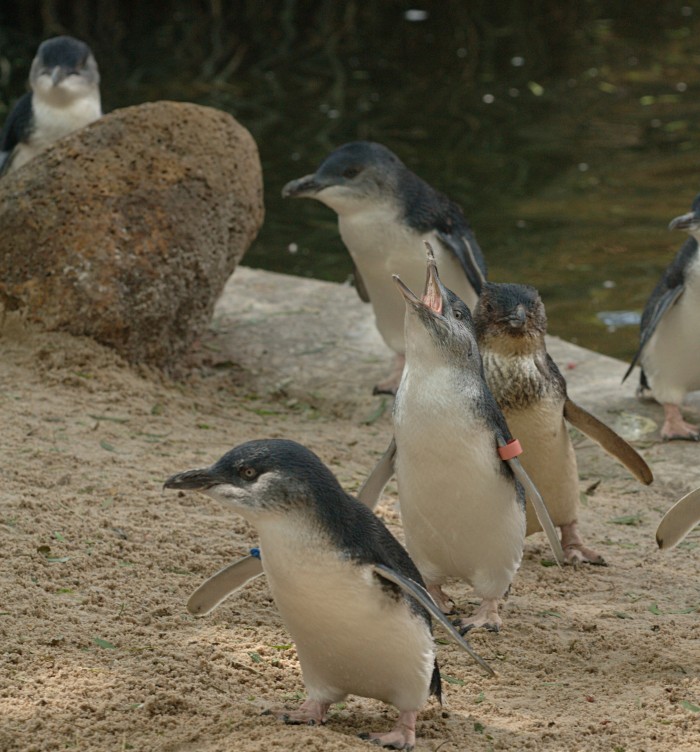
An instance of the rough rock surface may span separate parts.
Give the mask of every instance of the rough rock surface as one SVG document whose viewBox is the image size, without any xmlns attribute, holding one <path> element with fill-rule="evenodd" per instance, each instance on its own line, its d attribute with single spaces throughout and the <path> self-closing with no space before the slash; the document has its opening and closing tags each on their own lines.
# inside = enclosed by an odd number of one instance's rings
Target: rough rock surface
<svg viewBox="0 0 700 752">
<path fill-rule="evenodd" d="M 170 367 L 206 326 L 225 283 L 259 230 L 263 219 L 262 176 L 257 148 L 250 134 L 229 115 L 213 109 L 185 103 L 157 102 L 115 111 L 89 127 L 66 138 L 22 168 L 0 181 L 0 226 L 3 230 L 0 257 L 0 301 L 7 310 L 22 309 L 28 319 L 50 329 L 88 336 L 115 348 L 130 361 Z"/>
</svg>

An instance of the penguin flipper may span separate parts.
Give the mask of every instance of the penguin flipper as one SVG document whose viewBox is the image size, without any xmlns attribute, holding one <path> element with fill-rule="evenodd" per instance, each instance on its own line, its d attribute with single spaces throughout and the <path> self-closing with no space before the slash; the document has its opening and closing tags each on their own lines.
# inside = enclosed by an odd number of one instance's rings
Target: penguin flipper
<svg viewBox="0 0 700 752">
<path fill-rule="evenodd" d="M 477 294 L 480 296 L 483 284 L 486 280 L 486 267 L 482 253 L 473 235 L 469 233 L 456 233 L 437 230 L 435 234 L 440 241 L 459 261 L 471 285 Z"/>
<path fill-rule="evenodd" d="M 566 560 L 556 528 L 553 523 L 546 506 L 538 490 L 516 456 L 505 460 L 509 465 L 514 475 L 521 483 L 525 490 L 526 496 L 531 502 L 539 522 L 548 539 L 552 551 L 559 566 L 563 566 Z M 502 437 L 498 437 L 498 446 L 506 446 L 506 441 Z"/>
<path fill-rule="evenodd" d="M 569 423 L 597 443 L 607 452 L 614 457 L 629 470 L 641 483 L 648 485 L 652 483 L 654 478 L 651 470 L 644 460 L 631 445 L 608 426 L 567 397 L 564 407 L 564 416 Z"/>
<path fill-rule="evenodd" d="M 359 297 L 362 301 L 366 303 L 370 303 L 370 297 L 363 279 L 357 265 L 354 265 L 353 273 L 354 281 L 354 285 Z"/>
<path fill-rule="evenodd" d="M 393 436 L 387 449 L 360 489 L 357 495 L 357 499 L 371 509 L 375 509 L 384 488 L 394 473 L 394 460 L 396 453 L 396 444 L 395 439 Z"/>
<path fill-rule="evenodd" d="M 659 525 L 656 532 L 656 540 L 660 549 L 667 550 L 672 548 L 682 541 L 685 537 L 700 521 L 700 487 L 681 498 L 666 512 Z"/>
<path fill-rule="evenodd" d="M 238 560 L 228 565 L 217 572 L 196 589 L 187 602 L 187 608 L 190 613 L 197 616 L 203 616 L 211 612 L 224 600 L 241 588 L 248 582 L 262 574 L 263 569 L 260 557 L 249 555 Z"/>
<path fill-rule="evenodd" d="M 683 284 L 667 289 L 658 299 L 655 303 L 652 309 L 649 321 L 646 322 L 642 330 L 639 347 L 622 379 L 623 384 L 639 360 L 645 347 L 652 336 L 656 328 L 666 312 L 675 304 L 685 289 Z"/>
<path fill-rule="evenodd" d="M 484 659 L 480 657 L 454 627 L 436 604 L 426 589 L 416 582 L 389 567 L 379 564 L 373 564 L 372 568 L 376 575 L 391 582 L 401 588 L 405 593 L 419 602 L 445 629 L 449 637 L 475 660 L 490 676 L 496 676 L 495 672 Z"/>
<path fill-rule="evenodd" d="M 28 92 L 21 97 L 17 101 L 4 123 L 0 136 L 0 151 L 7 152 L 11 152 L 22 139 L 23 134 L 27 131 L 32 119 L 32 93 Z"/>
</svg>

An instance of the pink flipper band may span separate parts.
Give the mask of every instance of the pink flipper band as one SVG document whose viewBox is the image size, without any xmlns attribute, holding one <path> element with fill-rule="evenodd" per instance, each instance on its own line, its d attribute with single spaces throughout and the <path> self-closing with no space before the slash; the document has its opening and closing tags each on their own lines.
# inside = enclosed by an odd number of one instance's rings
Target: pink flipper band
<svg viewBox="0 0 700 752">
<path fill-rule="evenodd" d="M 520 443 L 517 439 L 512 439 L 504 445 L 498 447 L 498 452 L 501 459 L 505 461 L 512 459 L 522 454 L 523 450 Z"/>
</svg>

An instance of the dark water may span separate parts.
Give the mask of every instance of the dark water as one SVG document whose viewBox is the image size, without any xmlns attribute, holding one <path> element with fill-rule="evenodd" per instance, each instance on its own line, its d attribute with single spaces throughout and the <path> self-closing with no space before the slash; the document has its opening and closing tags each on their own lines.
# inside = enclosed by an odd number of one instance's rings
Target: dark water
<svg viewBox="0 0 700 752">
<path fill-rule="evenodd" d="M 266 187 L 266 223 L 244 262 L 252 266 L 340 281 L 349 277 L 352 265 L 338 235 L 334 213 L 314 201 L 282 201 L 282 184 L 313 170 L 334 146 L 359 138 L 377 140 L 394 150 L 411 169 L 463 206 L 488 260 L 491 280 L 524 282 L 538 286 L 547 307 L 551 332 L 616 357 L 629 358 L 637 348 L 637 326 L 616 325 L 639 313 L 654 283 L 685 237 L 666 232 L 668 221 L 687 210 L 700 185 L 698 166 L 700 98 L 700 5 L 683 2 L 635 2 L 632 16 L 630 3 L 434 2 L 299 3 L 279 1 L 271 4 L 235 3 L 239 15 L 205 19 L 184 3 L 169 21 L 140 29 L 149 44 L 136 44 L 122 33 L 120 49 L 98 33 L 70 31 L 90 41 L 103 71 L 105 108 L 170 97 L 227 109 L 252 131 L 260 148 Z M 36 41 L 7 32 L 7 18 L 0 20 L 0 37 L 15 42 L 14 74 L 5 80 L 6 102 L 21 92 L 21 50 L 31 58 Z"/>
</svg>

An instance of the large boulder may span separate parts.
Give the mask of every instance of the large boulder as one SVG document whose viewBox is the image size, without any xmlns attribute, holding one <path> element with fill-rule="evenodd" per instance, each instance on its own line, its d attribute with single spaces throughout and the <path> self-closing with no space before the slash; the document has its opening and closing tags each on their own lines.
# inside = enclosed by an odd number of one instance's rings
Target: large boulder
<svg viewBox="0 0 700 752">
<path fill-rule="evenodd" d="M 22 309 L 27 318 L 45 327 L 91 337 L 118 350 L 132 362 L 147 362 L 164 368 L 172 365 L 209 323 L 215 303 L 226 282 L 257 233 L 263 221 L 262 173 L 256 144 L 248 131 L 229 115 L 214 109 L 185 103 L 157 102 L 115 111 L 90 126 L 62 140 L 24 166 L 0 180 L 0 303 L 6 309 Z"/>
</svg>

